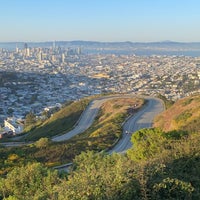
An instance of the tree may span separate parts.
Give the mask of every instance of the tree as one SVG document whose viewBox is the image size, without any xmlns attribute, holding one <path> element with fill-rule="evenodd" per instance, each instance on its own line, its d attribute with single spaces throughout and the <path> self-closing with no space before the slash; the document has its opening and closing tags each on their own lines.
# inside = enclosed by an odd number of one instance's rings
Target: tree
<svg viewBox="0 0 200 200">
<path fill-rule="evenodd" d="M 168 178 L 170 177 L 163 179 L 161 182 L 154 185 L 153 196 L 153 198 L 158 199 L 192 199 L 192 192 L 193 192 L 195 188 L 189 182 L 185 182 L 175 178 Z"/>
<path fill-rule="evenodd" d="M 42 113 L 42 117 L 45 119 L 49 118 L 51 115 L 48 111 L 43 111 Z"/>
<path fill-rule="evenodd" d="M 167 139 L 163 137 L 163 132 L 159 129 L 153 128 L 149 129 L 145 128 L 134 133 L 132 136 L 131 140 L 133 144 L 133 147 L 129 150 L 127 152 L 128 156 L 134 161 L 147 160 L 150 158 L 152 158 L 156 157 L 156 155 L 161 153 L 166 148 L 164 148 L 167 143 Z"/>
<path fill-rule="evenodd" d="M 33 126 L 35 124 L 36 120 L 36 116 L 34 115 L 35 114 L 31 112 L 27 114 L 25 120 L 25 128 L 31 126 Z"/>
<path fill-rule="evenodd" d="M 95 153 L 90 151 L 86 153 L 82 153 L 74 159 L 75 166 L 75 170 L 70 173 L 67 183 L 63 182 L 62 186 L 59 191 L 58 194 L 59 199 L 68 200 L 66 199 L 75 200 L 83 199 L 86 200 L 108 200 L 106 199 L 115 200 L 129 200 L 138 199 L 139 187 L 138 183 L 132 176 L 130 168 L 130 164 L 127 157 L 116 154 L 111 155 L 107 155 L 100 153 Z M 123 165 L 126 164 L 126 167 Z"/>
<path fill-rule="evenodd" d="M 49 140 L 48 138 L 40 138 L 39 140 L 35 142 L 35 146 L 38 148 L 44 148 L 48 146 L 50 141 Z"/>
<path fill-rule="evenodd" d="M 34 164 L 29 164 L 25 166 L 19 167 L 14 168 L 11 172 L 8 173 L 5 179 L 0 179 L 0 196 L 1 196 L 5 199 L 35 199 L 39 200 L 40 199 L 44 200 L 48 199 L 52 199 L 52 200 L 56 199 L 57 195 L 54 189 L 54 186 L 60 183 L 60 179 L 59 179 L 57 171 L 52 171 L 46 168 L 40 164 L 38 163 L 32 163 Z"/>
</svg>

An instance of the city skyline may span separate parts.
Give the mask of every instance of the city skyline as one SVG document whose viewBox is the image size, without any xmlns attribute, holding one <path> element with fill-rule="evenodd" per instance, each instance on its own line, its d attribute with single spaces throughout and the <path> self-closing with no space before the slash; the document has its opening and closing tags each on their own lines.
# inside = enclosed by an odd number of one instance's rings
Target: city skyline
<svg viewBox="0 0 200 200">
<path fill-rule="evenodd" d="M 199 8 L 200 4 L 199 0 L 170 0 L 166 1 L 152 0 L 143 0 L 139 1 L 133 0 L 83 0 L 75 0 L 71 1 L 57 0 L 45 0 L 41 1 L 37 0 L 31 0 L 27 1 L 23 0 L 14 1 L 10 0 L 5 1 L 0 0 L 1 6 L 0 19 L 1 27 L 0 42 L 19 42 L 24 41 L 31 42 L 60 41 L 85 40 L 105 42 L 118 42 L 122 41 L 141 42 L 153 42 L 169 40 L 180 42 L 200 42 L 200 29 L 198 25 L 200 18 Z"/>
</svg>

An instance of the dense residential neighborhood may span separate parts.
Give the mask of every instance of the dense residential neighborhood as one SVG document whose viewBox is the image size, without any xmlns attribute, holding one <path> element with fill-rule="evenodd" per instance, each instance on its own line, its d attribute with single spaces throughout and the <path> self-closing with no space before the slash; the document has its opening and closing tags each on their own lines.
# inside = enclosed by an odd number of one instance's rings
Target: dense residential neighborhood
<svg viewBox="0 0 200 200">
<path fill-rule="evenodd" d="M 13 131 L 8 125 L 12 118 L 16 118 L 15 122 L 20 119 L 24 119 L 27 114 L 32 112 L 37 116 L 41 116 L 43 112 L 55 107 L 59 107 L 66 102 L 72 100 L 77 100 L 86 96 L 110 92 L 117 93 L 130 93 L 152 95 L 160 94 L 164 96 L 168 99 L 175 100 L 187 96 L 200 90 L 200 57 L 178 56 L 145 56 L 110 54 L 88 54 L 82 51 L 81 47 L 73 48 L 56 47 L 55 44 L 48 48 L 29 48 L 26 43 L 22 49 L 17 48 L 13 51 L 5 49 L 0 49 L 0 97 L 1 101 L 0 108 L 0 121 L 1 125 L 6 127 Z M 22 130 L 20 125 L 15 133 L 20 133 Z"/>
</svg>

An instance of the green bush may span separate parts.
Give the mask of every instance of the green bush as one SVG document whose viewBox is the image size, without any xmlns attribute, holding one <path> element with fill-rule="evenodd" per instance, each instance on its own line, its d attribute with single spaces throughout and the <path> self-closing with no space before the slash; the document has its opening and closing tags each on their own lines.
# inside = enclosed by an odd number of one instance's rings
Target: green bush
<svg viewBox="0 0 200 200">
<path fill-rule="evenodd" d="M 159 183 L 155 184 L 153 188 L 154 189 L 153 194 L 153 199 L 161 200 L 164 199 L 172 199 L 177 200 L 188 199 L 192 199 L 191 197 L 194 190 L 194 188 L 190 183 L 174 178 L 169 178 L 169 177 L 164 179 Z"/>
<path fill-rule="evenodd" d="M 181 138 L 189 135 L 190 134 L 186 131 L 180 130 L 174 130 L 172 131 L 168 131 L 170 132 L 163 133 L 163 136 L 167 138 L 168 139 L 181 139 Z"/>
<path fill-rule="evenodd" d="M 34 199 L 41 200 L 54 199 L 56 194 L 54 189 L 53 191 L 53 187 L 57 184 L 59 184 L 60 180 L 56 171 L 53 171 L 49 170 L 40 164 L 38 163 L 34 163 L 21 167 L 17 167 L 7 174 L 6 178 L 2 179 L 0 179 L 0 195 L 5 199 L 16 199 L 20 200 L 25 199 Z"/>
<path fill-rule="evenodd" d="M 185 111 L 176 117 L 175 120 L 177 123 L 183 123 L 188 120 L 188 117 L 189 119 L 192 115 L 192 113 L 189 113 L 191 112 L 187 110 Z"/>
<path fill-rule="evenodd" d="M 147 128 L 137 131 L 132 135 L 131 140 L 133 144 L 133 148 L 127 151 L 128 156 L 134 161 L 147 160 L 154 157 L 158 154 L 159 154 L 164 150 L 164 146 L 166 142 L 166 140 L 163 136 L 163 132 L 159 129 L 146 129 Z"/>
</svg>

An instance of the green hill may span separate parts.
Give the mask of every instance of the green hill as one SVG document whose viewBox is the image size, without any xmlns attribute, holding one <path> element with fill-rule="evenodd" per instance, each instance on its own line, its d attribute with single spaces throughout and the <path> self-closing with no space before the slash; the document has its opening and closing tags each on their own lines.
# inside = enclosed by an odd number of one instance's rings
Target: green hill
<svg viewBox="0 0 200 200">
<path fill-rule="evenodd" d="M 78 120 L 81 114 L 88 104 L 89 102 L 92 98 L 86 98 L 79 101 L 77 101 L 73 102 L 68 105 L 65 106 L 60 110 L 52 115 L 51 117 L 44 121 L 40 122 L 40 121 L 31 127 L 31 129 L 25 130 L 25 133 L 27 133 L 26 138 L 27 141 L 31 140 L 32 141 L 38 140 L 39 138 L 43 137 L 47 137 L 49 138 L 56 135 L 64 133 L 70 130 L 75 124 Z"/>
<path fill-rule="evenodd" d="M 48 166 L 60 165 L 61 164 L 71 162 L 74 157 L 84 151 L 90 150 L 99 151 L 97 152 L 110 148 L 121 136 L 122 130 L 121 126 L 123 122 L 129 114 L 133 114 L 146 102 L 142 99 L 136 98 L 117 98 L 115 99 L 110 99 L 103 104 L 91 127 L 84 132 L 74 137 L 67 141 L 61 142 L 53 142 L 47 138 L 54 134 L 62 133 L 62 130 L 67 130 L 66 127 L 70 125 L 70 129 L 76 121 L 72 116 L 76 116 L 77 120 L 79 116 L 77 110 L 82 110 L 81 104 L 85 106 L 89 99 L 84 99 L 66 106 L 40 125 L 31 131 L 27 137 L 28 139 L 39 138 L 35 143 L 30 145 L 10 148 L 0 148 L 0 174 L 4 174 L 12 168 L 21 164 L 35 161 L 40 162 Z M 137 104 L 134 110 L 129 109 Z"/>
<path fill-rule="evenodd" d="M 91 144 L 100 138 L 104 137 L 106 132 L 104 127 L 115 117 L 119 110 L 123 111 L 127 110 L 124 102 L 115 101 L 111 100 L 103 105 L 101 110 L 91 129 L 87 132 L 76 137 L 68 143 L 59 143 L 55 146 L 51 146 L 45 139 L 39 141 L 34 145 L 23 150 L 21 147 L 8 149 L 0 148 L 1 167 L 0 188 L 0 199 L 30 199 L 76 200 L 80 199 L 89 200 L 139 200 L 200 200 L 200 152 L 199 121 L 199 110 L 200 96 L 197 95 L 179 100 L 175 104 L 160 115 L 155 122 L 155 126 L 160 128 L 141 129 L 132 134 L 131 140 L 134 144 L 127 154 L 115 154 L 109 155 L 103 152 L 86 151 L 91 150 Z M 44 162 L 44 160 L 49 161 L 53 155 L 60 156 L 66 160 L 68 154 L 73 153 L 74 150 L 77 154 L 81 152 L 73 161 L 73 165 L 69 173 L 63 172 L 59 174 L 54 170 L 49 169 L 34 161 Z M 75 143 L 82 143 L 78 152 Z M 2 171 L 8 166 L 13 170 Z M 21 167 L 15 167 L 16 163 L 21 163 Z M 38 154 L 45 156 L 37 159 Z M 26 162 L 23 160 L 27 155 Z M 82 147 L 87 144 L 87 148 Z M 130 102 L 125 103 L 130 104 Z"/>
<path fill-rule="evenodd" d="M 159 127 L 163 130 L 165 131 L 178 130 L 182 130 L 190 132 L 199 132 L 200 130 L 200 95 L 194 95 L 196 96 L 191 96 L 180 100 L 175 103 L 168 109 L 159 115 L 155 120 L 154 125 L 155 127 Z"/>
</svg>

